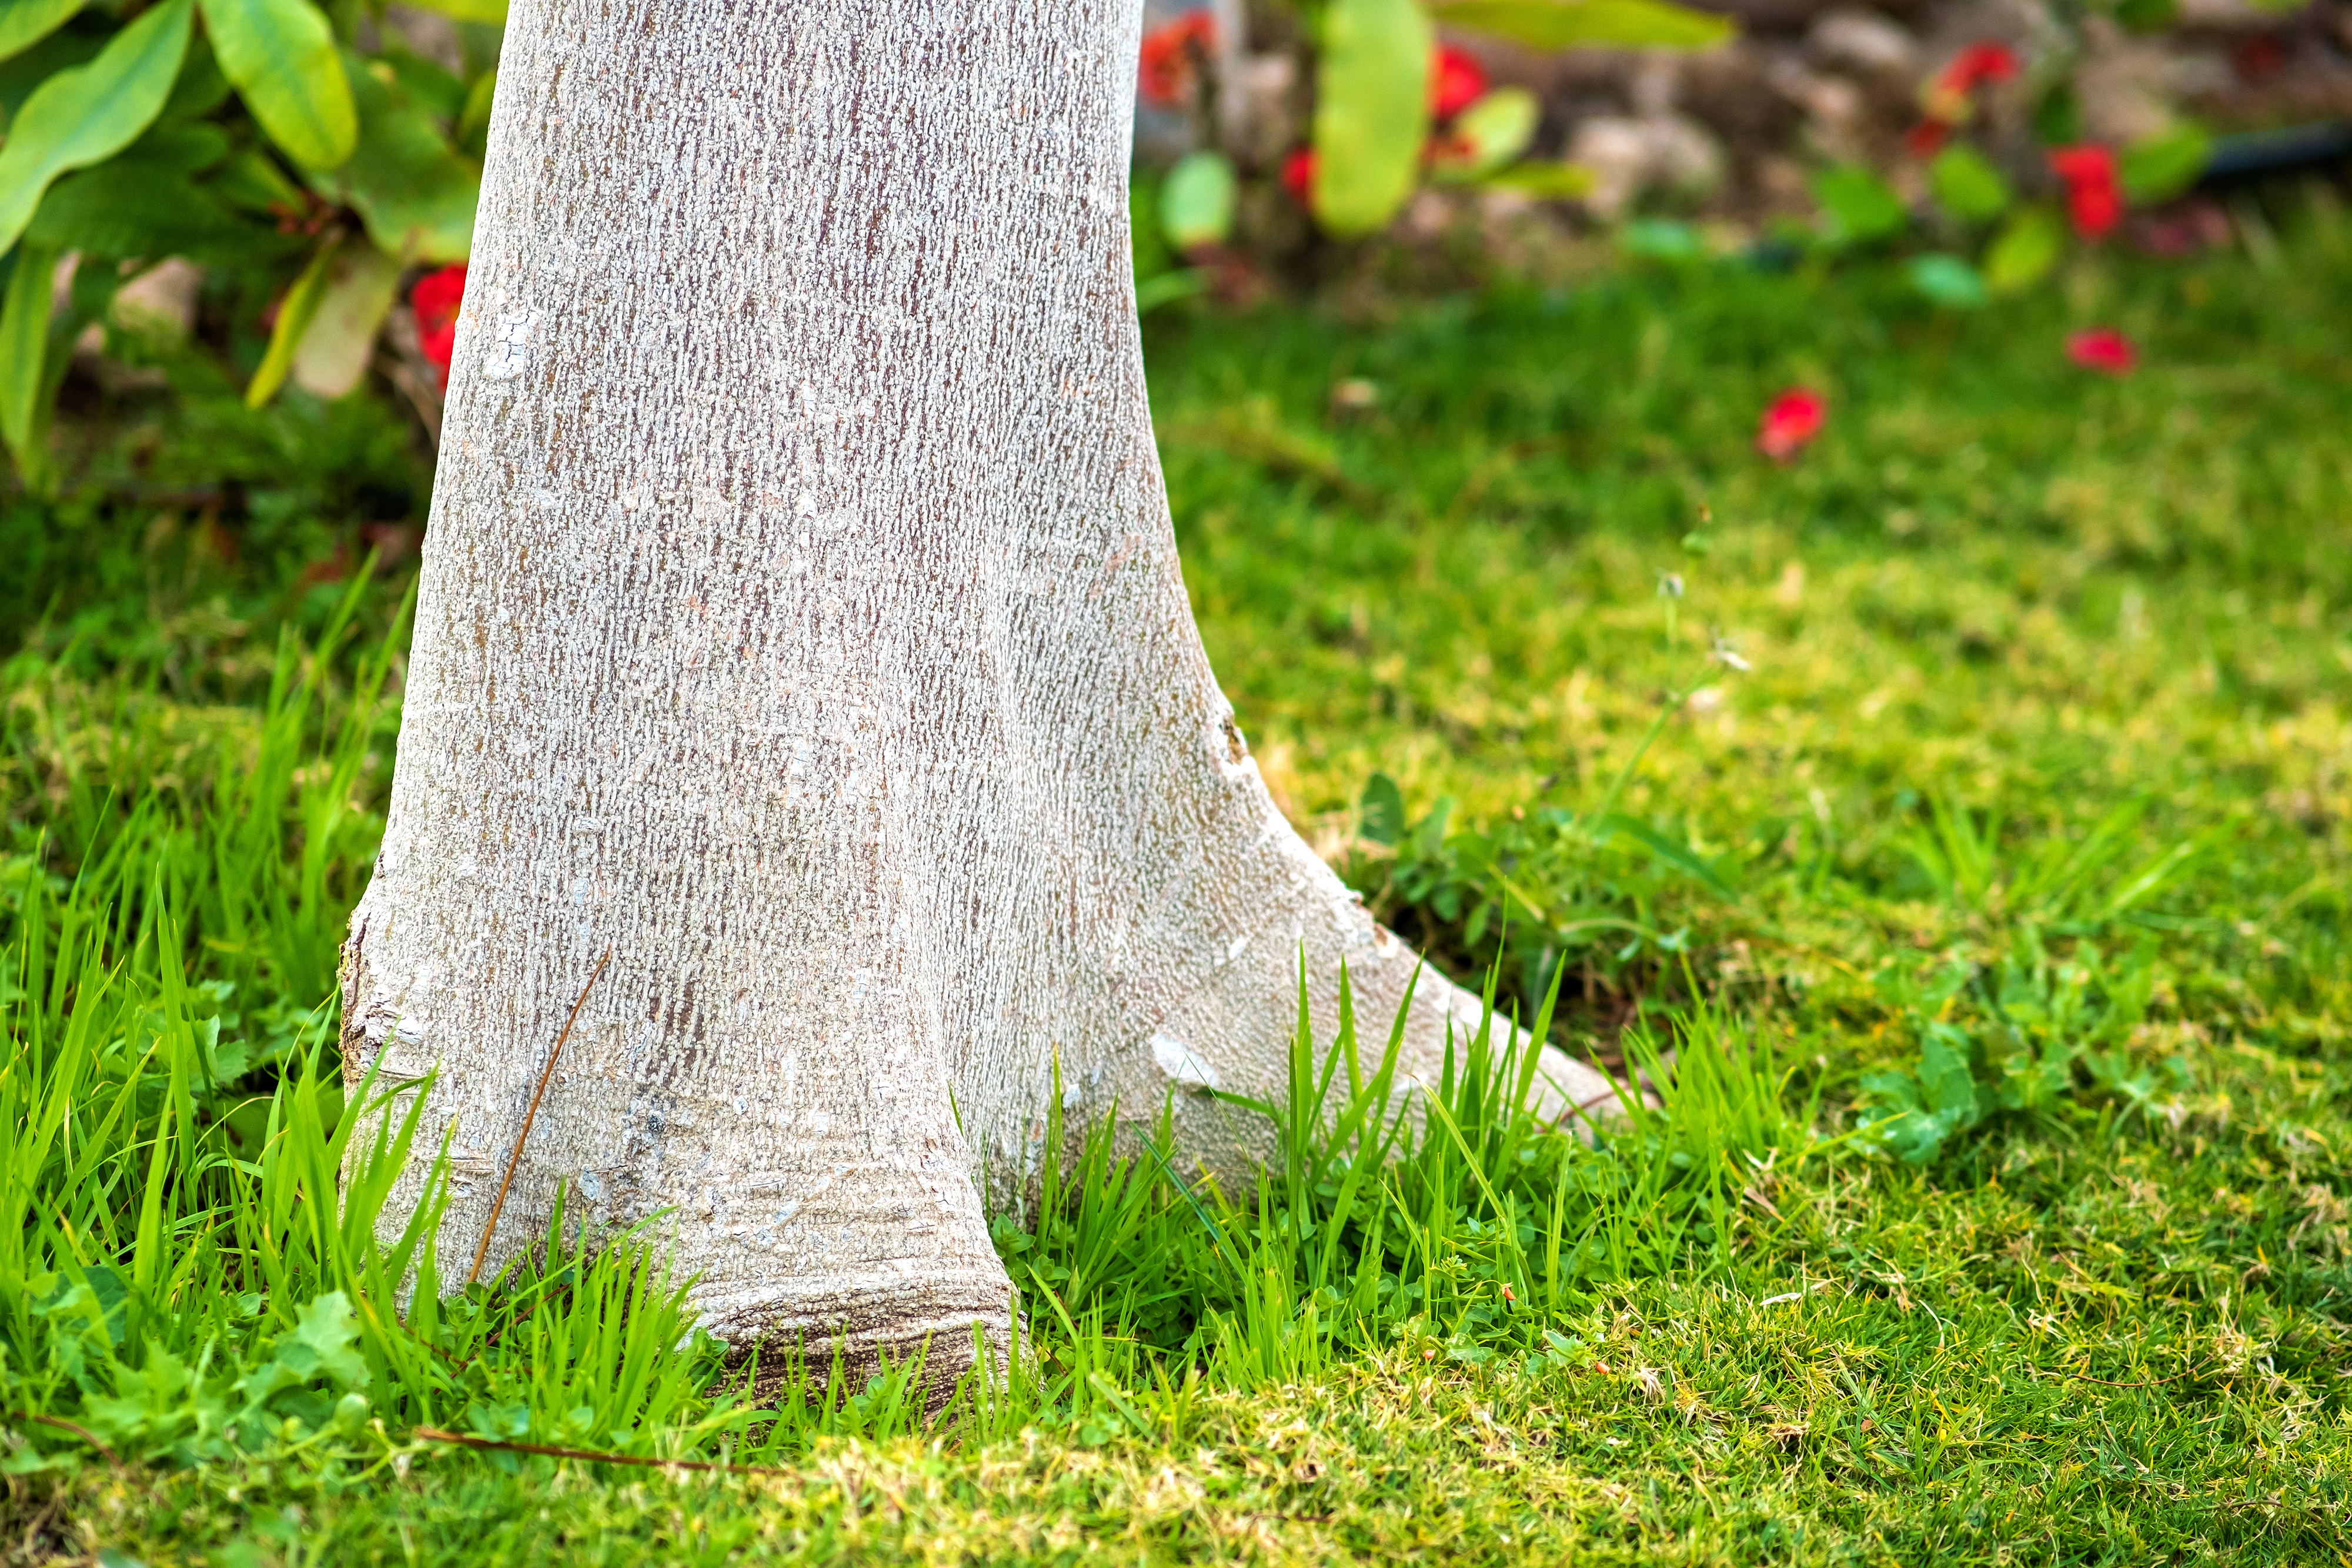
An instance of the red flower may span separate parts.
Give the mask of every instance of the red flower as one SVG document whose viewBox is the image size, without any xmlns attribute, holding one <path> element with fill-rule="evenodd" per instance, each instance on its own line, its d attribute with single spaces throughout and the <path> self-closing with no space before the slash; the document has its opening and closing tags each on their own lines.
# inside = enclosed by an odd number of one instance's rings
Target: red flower
<svg viewBox="0 0 2352 1568">
<path fill-rule="evenodd" d="M 1302 208 L 1309 207 L 1316 164 L 1316 155 L 1311 148 L 1301 147 L 1293 151 L 1283 162 L 1280 178 L 1284 188 Z"/>
<path fill-rule="evenodd" d="M 1197 62 L 1213 45 L 1215 28 L 1213 15 L 1206 8 L 1189 11 L 1142 37 L 1139 66 L 1139 94 L 1148 102 L 1164 107 L 1180 105 L 1190 97 Z"/>
<path fill-rule="evenodd" d="M 1927 83 L 1920 97 L 1930 120 L 1949 123 L 1963 122 L 1969 115 L 1972 96 L 1981 88 L 2007 82 L 2019 75 L 2019 62 L 2010 48 L 1997 43 L 1982 42 L 1966 47 Z"/>
<path fill-rule="evenodd" d="M 2111 148 L 2095 142 L 2053 149 L 2049 157 L 2050 167 L 2065 187 L 2068 208 L 2075 231 L 2085 240 L 2097 241 L 2116 227 L 2124 215 L 2125 201 L 2118 179 L 2116 154 Z"/>
<path fill-rule="evenodd" d="M 1930 118 L 1916 122 L 1906 135 L 1906 147 L 1913 157 L 1924 160 L 1934 156 L 1943 146 L 1951 135 L 1954 127 L 1941 120 Z"/>
<path fill-rule="evenodd" d="M 1756 443 L 1759 450 L 1778 463 L 1787 464 L 1822 431 L 1826 419 L 1826 402 L 1821 394 L 1801 387 L 1786 390 L 1774 399 L 1762 416 Z"/>
<path fill-rule="evenodd" d="M 1478 60 L 1451 45 L 1442 45 L 1437 48 L 1430 78 L 1430 105 L 1433 117 L 1441 120 L 1451 119 L 1486 93 L 1488 78 Z"/>
<path fill-rule="evenodd" d="M 442 388 L 446 390 L 453 355 L 455 329 L 460 308 L 467 269 L 463 264 L 445 267 L 422 277 L 412 287 L 410 301 L 415 319 L 419 352 L 436 369 Z"/>
<path fill-rule="evenodd" d="M 1967 96 L 1981 86 L 2000 84 L 2015 78 L 2020 69 L 2018 59 L 2009 48 L 1998 43 L 1981 42 L 1963 48 L 1939 76 L 1938 86 L 1959 96 Z"/>
<path fill-rule="evenodd" d="M 2080 368 L 2116 376 L 2127 375 L 2137 365 L 2137 350 L 2131 341 L 2115 329 L 2098 328 L 2075 333 L 2067 337 L 2065 348 L 2069 360 Z"/>
</svg>

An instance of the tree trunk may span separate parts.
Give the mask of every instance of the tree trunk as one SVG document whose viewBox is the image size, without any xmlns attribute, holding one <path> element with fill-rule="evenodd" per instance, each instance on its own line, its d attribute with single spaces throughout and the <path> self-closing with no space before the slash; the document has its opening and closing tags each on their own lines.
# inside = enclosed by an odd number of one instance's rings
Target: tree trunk
<svg viewBox="0 0 2352 1568">
<path fill-rule="evenodd" d="M 1172 1089 L 1186 1155 L 1233 1171 L 1262 1151 L 1267 1129 L 1200 1091 L 1278 1092 L 1300 960 L 1324 1020 L 1345 960 L 1363 1018 L 1384 1026 L 1416 967 L 1275 809 L 1192 626 L 1150 426 L 1129 256 L 1127 165 L 1138 0 L 1041 0 L 1001 9 L 846 0 L 516 1 L 508 30 L 425 559 L 387 833 L 345 953 L 345 1072 L 434 1079 L 420 1150 L 456 1121 L 441 1278 L 462 1281 L 552 1042 L 601 955 L 612 954 L 552 1075 L 489 1249 L 494 1263 L 542 1235 L 559 1182 L 594 1224 L 634 1223 L 659 1210 L 711 1330 L 740 1346 L 796 1334 L 864 1356 L 929 1337 L 941 1374 L 968 1363 L 973 1324 L 1002 1332 L 1011 1306 L 984 1218 L 1035 1172 L 1057 1054 L 1068 1121 L 1154 1118 Z M 1405 1061 L 1425 1072 L 1476 1003 L 1431 975 L 1413 1001 Z M 1549 1051 L 1550 1076 L 1580 1098 L 1605 1082 Z"/>
</svg>

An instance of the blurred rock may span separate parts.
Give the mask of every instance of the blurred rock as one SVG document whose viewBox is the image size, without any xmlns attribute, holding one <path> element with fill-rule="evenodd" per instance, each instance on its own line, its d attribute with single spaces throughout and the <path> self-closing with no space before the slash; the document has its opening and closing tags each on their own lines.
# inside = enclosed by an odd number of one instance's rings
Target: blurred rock
<svg viewBox="0 0 2352 1568">
<path fill-rule="evenodd" d="M 162 346 L 185 343 L 193 329 L 203 277 L 202 269 L 184 259 L 172 256 L 140 274 L 117 290 L 108 312 L 110 324 L 120 330 Z"/>
<path fill-rule="evenodd" d="M 1824 14 L 1817 19 L 1806 36 L 1805 48 L 1816 62 L 1825 67 L 1914 79 L 1922 69 L 1919 42 L 1903 26 L 1876 12 L 1843 7 Z"/>
<path fill-rule="evenodd" d="M 1721 182 L 1725 162 L 1721 150 L 1704 127 L 1680 114 L 1640 116 L 1603 116 L 1588 119 L 1577 127 L 1567 150 L 1569 161 L 1592 172 L 1595 187 L 1583 200 L 1594 215 L 1612 222 L 1626 214 L 1642 196 L 1656 192 L 1688 202 L 1705 196 Z"/>
</svg>

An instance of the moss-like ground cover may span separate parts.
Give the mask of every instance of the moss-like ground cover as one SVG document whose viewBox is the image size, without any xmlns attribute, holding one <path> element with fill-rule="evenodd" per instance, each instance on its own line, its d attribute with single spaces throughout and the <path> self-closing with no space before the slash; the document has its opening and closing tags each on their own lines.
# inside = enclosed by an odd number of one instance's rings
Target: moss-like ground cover
<svg viewBox="0 0 2352 1568">
<path fill-rule="evenodd" d="M 1531 1014 L 1559 974 L 1557 1037 L 1650 1075 L 1665 1104 L 1595 1149 L 1514 1123 L 1485 1073 L 1449 1102 L 1454 1132 L 1373 1169 L 1369 1136 L 1289 1105 L 1289 1155 L 1259 1193 L 1178 1195 L 1160 1172 L 1097 1173 L 1074 1199 L 999 1227 L 1036 1326 L 1039 1369 L 925 1433 L 888 1386 L 836 1413 L 753 1422 L 704 1394 L 708 1364 L 627 1326 L 662 1321 L 662 1294 L 620 1253 L 547 1270 L 406 1329 L 369 1315 L 383 1262 L 318 1220 L 316 1166 L 340 1103 L 301 1071 L 382 803 L 398 674 L 398 572 L 352 593 L 302 577 L 333 522 L 416 480 L 383 443 L 299 405 L 247 425 L 204 400 L 119 411 L 90 461 L 114 498 L 10 507 L 0 537 L 39 568 L 9 591 L 5 813 L 7 1224 L 0 1375 L 6 1433 L 4 1552 L 119 1563 L 688 1562 L 772 1558 L 2065 1563 L 2334 1562 L 2351 1551 L 2352 1150 L 2346 1045 L 2352 739 L 2352 221 L 2302 214 L 2272 261 L 2093 262 L 2047 295 L 1968 318 L 1935 313 L 1889 279 L 1691 271 L 1408 308 L 1372 324 L 1301 313 L 1154 322 L 1150 362 L 1188 578 L 1212 655 L 1284 806 L 1388 915 L 1464 974 L 1500 954 L 1500 993 Z M 421 1421 L 486 1437 L 769 1464 L 773 1473 L 722 1476 L 465 1450 L 412 1436 Z M 1751 451 L 1757 411 L 1793 382 L 1829 395 L 1826 433 L 1785 470 Z M 2108 381 L 2066 363 L 2064 333 L 2098 323 L 2135 338 L 2142 368 Z M 247 499 L 213 529 L 200 488 L 228 476 Z"/>
</svg>

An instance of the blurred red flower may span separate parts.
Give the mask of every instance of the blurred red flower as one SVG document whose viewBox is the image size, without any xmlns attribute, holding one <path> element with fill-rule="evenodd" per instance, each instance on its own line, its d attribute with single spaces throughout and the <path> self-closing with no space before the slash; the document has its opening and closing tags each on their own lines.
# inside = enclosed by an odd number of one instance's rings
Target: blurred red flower
<svg viewBox="0 0 2352 1568">
<path fill-rule="evenodd" d="M 1147 102 L 1165 107 L 1181 105 L 1190 95 L 1197 62 L 1213 46 L 1215 28 L 1213 15 L 1206 9 L 1192 10 L 1145 34 L 1141 41 L 1139 66 L 1139 93 Z"/>
<path fill-rule="evenodd" d="M 1952 133 L 1953 127 L 1944 121 L 1931 118 L 1921 120 L 1907 131 L 1906 137 L 1906 148 L 1913 157 L 1924 160 L 1932 157 L 1942 148 Z"/>
<path fill-rule="evenodd" d="M 1821 432 L 1826 421 L 1826 401 L 1820 393 L 1801 387 L 1786 390 L 1774 398 L 1762 415 L 1756 444 L 1759 450 L 1778 463 L 1787 464 Z"/>
<path fill-rule="evenodd" d="M 2137 364 L 2137 351 L 2133 343 L 2119 331 L 2106 327 L 2073 333 L 2067 338 L 2065 347 L 2068 359 L 2080 368 L 2116 376 L 2128 374 Z"/>
<path fill-rule="evenodd" d="M 1938 86 L 1964 97 L 1981 86 L 2000 84 L 2015 78 L 2021 68 L 2015 56 L 2006 46 L 1990 42 L 1980 42 L 1963 48 L 1939 75 Z"/>
<path fill-rule="evenodd" d="M 1432 114 L 1440 120 L 1451 119 L 1486 93 L 1488 78 L 1478 60 L 1451 45 L 1439 46 L 1429 81 Z"/>
<path fill-rule="evenodd" d="M 410 303 L 415 319 L 419 353 L 436 369 L 441 388 L 446 391 L 454 349 L 454 337 L 467 268 L 461 264 L 446 267 L 420 277 L 411 289 Z"/>
<path fill-rule="evenodd" d="M 1280 178 L 1285 189 L 1302 208 L 1310 207 L 1312 187 L 1316 164 L 1315 153 L 1311 148 L 1300 147 L 1289 153 L 1283 162 Z"/>
<path fill-rule="evenodd" d="M 2118 178 L 2116 157 L 2112 148 L 2095 142 L 2053 149 L 2049 155 L 2049 165 L 2065 187 L 2068 210 L 2075 230 L 2084 239 L 2096 241 L 2113 230 L 2124 216 L 2125 200 Z"/>
<path fill-rule="evenodd" d="M 1971 97 L 1981 88 L 2007 82 L 2019 75 L 2020 64 L 2011 50 L 1998 43 L 1981 42 L 1967 47 L 1928 81 L 1920 96 L 1929 120 L 1948 124 L 1962 122 L 1969 116 Z"/>
</svg>

